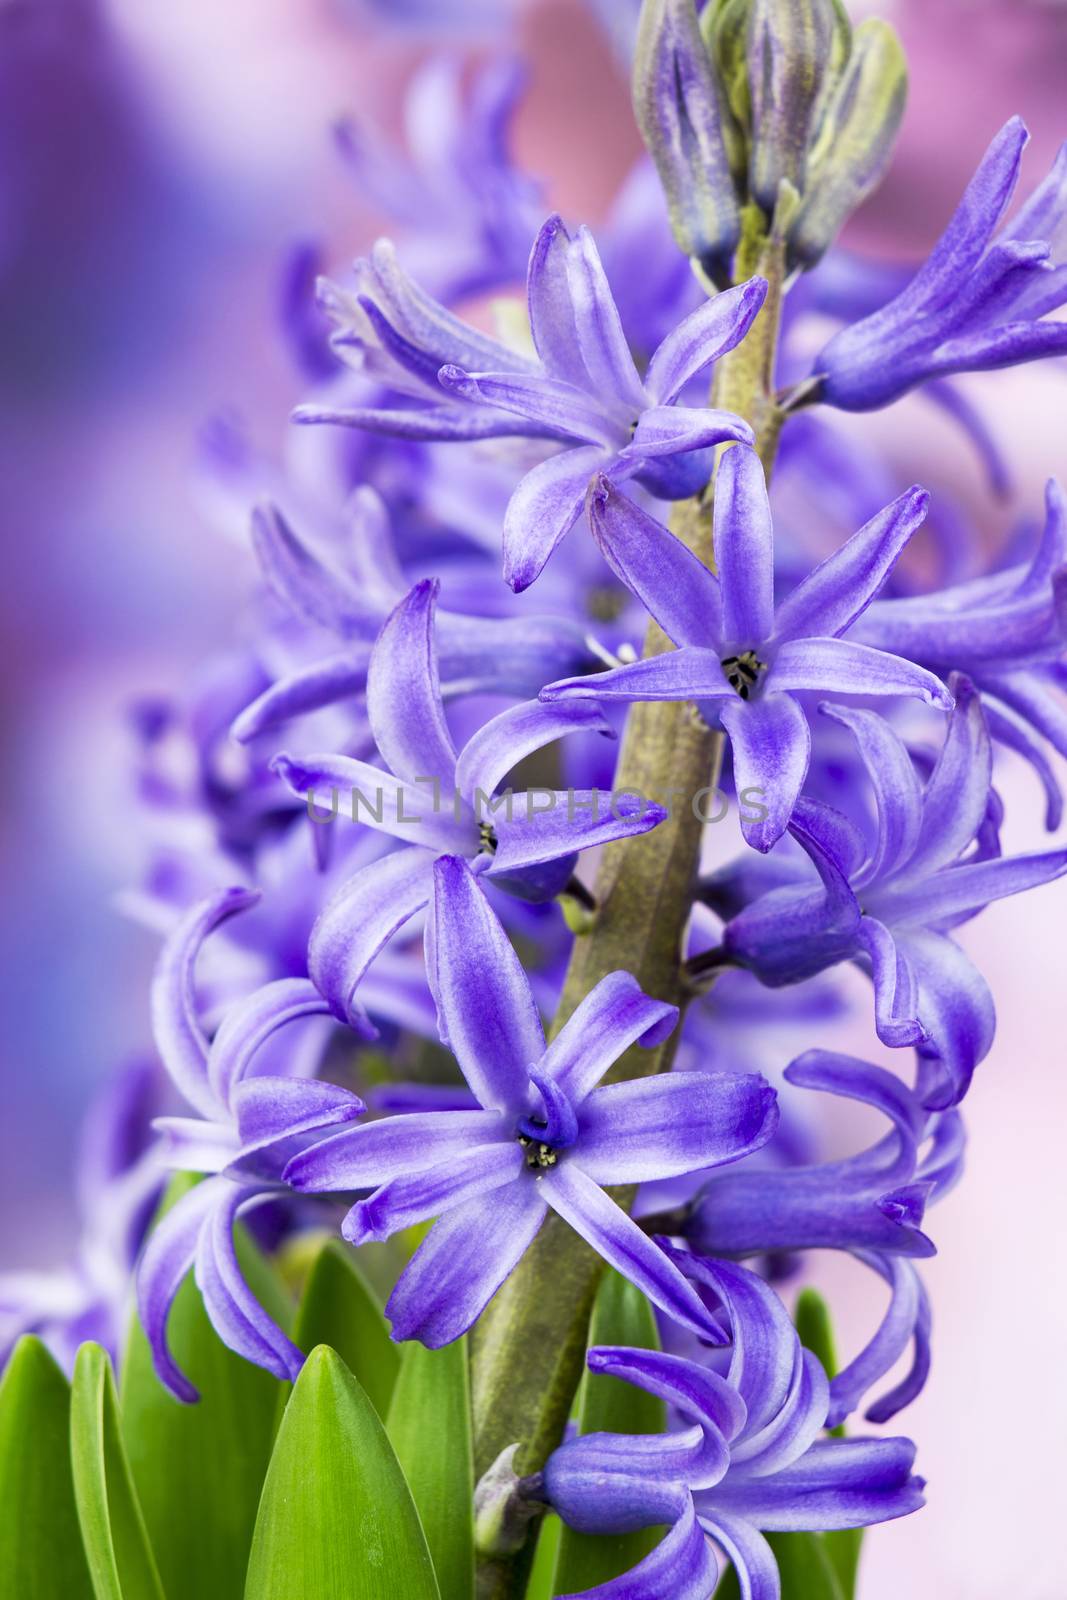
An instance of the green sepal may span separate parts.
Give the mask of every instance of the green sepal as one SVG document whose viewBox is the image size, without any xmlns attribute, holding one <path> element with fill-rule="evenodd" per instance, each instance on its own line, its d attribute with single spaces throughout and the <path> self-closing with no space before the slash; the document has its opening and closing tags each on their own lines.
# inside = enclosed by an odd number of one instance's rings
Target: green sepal
<svg viewBox="0 0 1067 1600">
<path fill-rule="evenodd" d="M 122 1441 L 115 1388 L 108 1356 L 98 1344 L 82 1344 L 76 1359 L 71 1397 L 70 1434 L 71 1462 L 75 1502 L 95 1600 L 163 1600 L 164 1593 Z"/>
<path fill-rule="evenodd" d="M 25 1335 L 17 1342 L 0 1383 L 0 1568 L 6 1593 L 31 1600 L 92 1600 L 93 1590 L 83 1549 L 74 1495 L 70 1461 L 70 1386 L 45 1346 L 35 1336 Z"/>
<path fill-rule="evenodd" d="M 351 1248 L 338 1239 L 330 1239 L 322 1246 L 311 1267 L 295 1319 L 293 1338 L 298 1348 L 308 1354 L 318 1345 L 330 1345 L 340 1356 L 356 1378 L 382 1420 L 386 1418 L 400 1365 L 400 1355 L 390 1335 L 379 1301 L 358 1268 Z"/>
<path fill-rule="evenodd" d="M 623 1535 L 602 1536 L 583 1534 L 565 1526 L 561 1528 L 552 1594 L 579 1593 L 618 1576 L 641 1561 L 664 1535 L 664 1529 L 646 1529 Z M 666 1425 L 665 1407 L 659 1398 L 619 1379 L 585 1371 L 579 1392 L 577 1411 L 579 1433 L 604 1432 L 639 1434 L 663 1432 Z M 656 1350 L 660 1349 L 654 1314 L 643 1292 L 610 1268 L 601 1281 L 590 1322 L 589 1346 L 617 1345 Z"/>
<path fill-rule="evenodd" d="M 388 1413 L 387 1432 L 419 1514 L 437 1577 L 442 1600 L 474 1600 L 473 1457 L 467 1339 L 463 1338 L 434 1351 L 413 1340 L 404 1346 L 400 1369 Z"/>
<path fill-rule="evenodd" d="M 381 1600 L 388 1594 L 408 1600 L 441 1600 L 430 1556 L 415 1506 L 387 1435 L 369 1398 L 335 1351 L 321 1344 L 312 1351 L 293 1389 L 283 1417 L 261 1496 L 244 1592 L 245 1600 Z"/>
<path fill-rule="evenodd" d="M 153 1370 L 150 1345 L 134 1315 L 120 1372 L 121 1427 L 132 1475 L 165 1589 L 173 1596 L 196 1595 L 198 1600 L 230 1600 L 241 1591 L 262 1484 L 272 1447 L 280 1384 L 267 1372 L 231 1352 L 218 1337 L 207 1316 L 191 1273 L 177 1292 L 168 1321 L 168 1339 L 177 1363 L 201 1396 L 195 1404 L 182 1404 L 162 1385 Z M 288 1323 L 291 1309 L 272 1268 L 239 1226 L 234 1237 L 242 1272 L 258 1300 L 282 1326 Z M 193 1187 L 196 1179 L 180 1174 L 169 1186 L 160 1215 Z"/>
</svg>

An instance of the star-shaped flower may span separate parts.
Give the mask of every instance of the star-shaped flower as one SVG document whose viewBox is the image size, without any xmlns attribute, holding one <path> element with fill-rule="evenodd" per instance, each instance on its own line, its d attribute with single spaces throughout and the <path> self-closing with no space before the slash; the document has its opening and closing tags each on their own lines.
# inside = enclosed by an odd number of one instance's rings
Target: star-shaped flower
<svg viewBox="0 0 1067 1600">
<path fill-rule="evenodd" d="M 284 1179 L 302 1192 L 373 1191 L 350 1210 L 341 1231 L 352 1243 L 384 1238 L 421 1220 L 439 1219 L 399 1280 L 387 1306 L 395 1339 L 417 1338 L 434 1348 L 468 1330 L 523 1254 L 552 1208 L 665 1313 L 704 1338 L 718 1333 L 689 1282 L 604 1190 L 607 1185 L 645 1182 L 737 1160 L 769 1139 L 778 1119 L 774 1091 L 757 1075 L 682 1072 L 597 1087 L 611 1064 L 635 1041 L 650 1046 L 666 1037 L 677 1023 L 677 1008 L 646 996 L 628 972 L 614 972 L 595 987 L 548 1045 L 522 965 L 466 862 L 445 855 L 434 865 L 434 901 L 426 935 L 428 970 L 438 1008 L 441 1036 L 454 1053 L 479 1109 L 399 1114 L 323 1141 L 293 1159 Z"/>
<path fill-rule="evenodd" d="M 714 512 L 715 575 L 675 536 L 602 477 L 590 497 L 590 523 L 607 560 L 678 646 L 677 650 L 597 674 L 552 684 L 541 692 L 543 702 L 694 700 L 723 726 L 731 741 L 737 793 L 758 792 L 762 805 L 741 816 L 746 842 L 767 852 L 785 830 L 808 771 L 811 732 L 799 691 L 868 696 L 910 695 L 947 709 L 952 698 L 936 675 L 900 657 L 842 638 L 876 595 L 926 511 L 928 495 L 914 487 L 882 511 L 801 582 L 776 610 L 774 605 L 773 532 L 763 469 L 754 451 L 740 445 L 724 453 L 715 483 Z"/>
<path fill-rule="evenodd" d="M 410 438 L 457 440 L 515 435 L 563 441 L 569 447 L 529 470 L 510 500 L 504 523 L 504 577 L 518 591 L 530 585 L 581 513 L 591 475 L 602 471 L 619 480 L 632 476 L 663 499 L 683 498 L 700 490 L 709 478 L 714 444 L 753 438 L 747 423 L 728 412 L 678 403 L 690 383 L 742 340 L 762 307 L 768 285 L 758 277 L 715 296 L 681 322 L 654 351 L 643 377 L 638 373 L 591 233 L 582 227 L 573 238 L 557 216 L 543 224 L 532 249 L 528 274 L 529 316 L 537 360 L 468 327 L 424 293 L 401 271 L 386 241 L 357 266 L 357 295 L 326 286 L 324 305 L 340 328 L 333 342 L 368 374 L 423 403 L 419 407 L 334 410 L 304 406 L 295 414 L 299 422 L 340 422 Z"/>
</svg>

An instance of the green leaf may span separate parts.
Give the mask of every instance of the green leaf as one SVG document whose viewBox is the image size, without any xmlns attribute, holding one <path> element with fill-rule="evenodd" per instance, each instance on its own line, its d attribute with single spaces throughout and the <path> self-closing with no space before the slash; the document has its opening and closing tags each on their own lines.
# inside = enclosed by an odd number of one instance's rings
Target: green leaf
<svg viewBox="0 0 1067 1600">
<path fill-rule="evenodd" d="M 130 1467 L 165 1589 L 173 1596 L 196 1595 L 199 1600 L 231 1600 L 241 1592 L 262 1484 L 271 1452 L 281 1385 L 268 1373 L 229 1351 L 212 1327 L 190 1273 L 176 1296 L 168 1323 L 169 1341 L 178 1364 L 199 1391 L 200 1401 L 189 1406 L 175 1399 L 154 1374 L 149 1344 L 135 1315 L 121 1371 L 121 1426 Z M 271 1268 L 239 1227 L 236 1242 L 242 1270 L 253 1291 L 283 1325 L 290 1309 Z M 193 1186 L 185 1177 L 170 1186 L 165 1206 Z"/>
<path fill-rule="evenodd" d="M 539 1534 L 529 1580 L 526 1589 L 525 1600 L 552 1600 L 555 1593 L 554 1578 L 562 1529 L 561 1519 L 554 1513 L 548 1513 L 543 1519 Z"/>
<path fill-rule="evenodd" d="M 823 1297 L 814 1289 L 806 1288 L 799 1295 L 795 1306 L 794 1319 L 801 1343 L 819 1359 L 830 1378 L 839 1370 L 829 1309 Z M 837 1576 L 844 1600 L 852 1600 L 856 1585 L 858 1566 L 864 1530 L 858 1528 L 832 1531 L 824 1536 L 824 1544 Z M 829 1431 L 833 1437 L 845 1437 L 845 1426 L 841 1425 Z"/>
<path fill-rule="evenodd" d="M 163 1591 L 122 1443 L 114 1383 L 107 1354 L 98 1344 L 83 1344 L 76 1359 L 71 1400 L 71 1458 L 74 1494 L 95 1600 L 162 1600 Z"/>
<path fill-rule="evenodd" d="M 380 1418 L 386 1419 L 400 1364 L 399 1352 L 391 1338 L 378 1300 L 356 1265 L 353 1251 L 340 1240 L 330 1239 L 320 1251 L 310 1271 L 295 1321 L 293 1336 L 296 1345 L 307 1354 L 319 1344 L 328 1345 L 338 1352 L 373 1404 Z"/>
<path fill-rule="evenodd" d="M 439 1593 L 418 1514 L 381 1422 L 363 1389 L 333 1350 L 321 1345 L 311 1353 L 295 1385 L 283 1417 L 262 1493 L 246 1580 L 245 1600 L 374 1600 L 393 1594 L 406 1600 L 439 1600 Z"/>
<path fill-rule="evenodd" d="M 777 1561 L 781 1580 L 782 1600 L 845 1600 L 827 1545 L 826 1536 L 812 1533 L 788 1533 L 767 1535 Z"/>
<path fill-rule="evenodd" d="M 388 1415 L 387 1431 L 419 1513 L 436 1573 L 442 1600 L 474 1600 L 473 1462 L 467 1341 L 464 1337 L 438 1350 L 429 1350 L 416 1340 L 406 1344 Z"/>
<path fill-rule="evenodd" d="M 70 1467 L 70 1385 L 39 1339 L 26 1335 L 17 1342 L 0 1385 L 0 1568 L 6 1593 L 34 1600 L 92 1600 L 93 1591 L 82 1546 Z"/>
<path fill-rule="evenodd" d="M 562 1526 L 552 1594 L 580 1592 L 618 1576 L 639 1562 L 661 1540 L 664 1530 L 651 1529 L 618 1536 L 588 1536 Z M 580 1433 L 599 1431 L 636 1434 L 662 1432 L 666 1424 L 663 1402 L 639 1388 L 612 1377 L 585 1372 L 579 1394 L 578 1423 Z M 609 1269 L 601 1281 L 590 1324 L 589 1345 L 620 1345 L 658 1350 L 659 1344 L 654 1315 L 644 1294 L 618 1273 Z"/>
</svg>

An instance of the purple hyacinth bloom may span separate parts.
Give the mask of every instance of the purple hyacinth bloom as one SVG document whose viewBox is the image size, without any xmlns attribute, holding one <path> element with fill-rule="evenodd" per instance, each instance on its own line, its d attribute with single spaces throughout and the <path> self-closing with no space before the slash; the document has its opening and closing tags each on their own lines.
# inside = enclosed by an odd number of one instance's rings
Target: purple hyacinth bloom
<svg viewBox="0 0 1067 1600">
<path fill-rule="evenodd" d="M 637 796 L 616 797 L 601 791 L 495 790 L 520 759 L 578 730 L 613 733 L 597 707 L 548 707 L 531 700 L 499 713 L 476 732 L 457 755 L 444 715 L 433 627 L 436 582 L 419 582 L 394 610 L 376 643 L 368 675 L 366 709 L 386 771 L 343 755 L 277 756 L 275 766 L 289 785 L 321 810 L 332 791 L 336 811 L 342 790 L 352 818 L 402 840 L 405 846 L 353 875 L 324 907 L 310 936 L 308 970 L 337 1017 L 364 1032 L 368 1023 L 354 991 L 384 943 L 430 899 L 433 863 L 441 854 L 462 855 L 501 887 L 528 900 L 550 900 L 565 887 L 582 848 L 649 831 L 666 817 L 664 809 Z"/>
<path fill-rule="evenodd" d="M 716 480 L 714 507 L 715 575 L 678 539 L 602 477 L 589 498 L 593 532 L 609 563 L 680 648 L 602 673 L 552 684 L 541 692 L 545 702 L 693 700 L 722 725 L 731 741 L 736 787 L 741 803 L 754 791 L 762 803 L 741 815 L 746 842 L 765 853 L 783 835 L 808 771 L 811 743 L 807 715 L 797 691 L 880 696 L 911 695 L 947 709 L 953 702 L 939 678 L 908 660 L 842 638 L 876 595 L 926 511 L 928 496 L 916 487 L 889 505 L 803 580 L 776 610 L 774 605 L 773 532 L 763 469 L 755 452 L 741 445 L 724 453 Z"/>
<path fill-rule="evenodd" d="M 1046 826 L 1052 831 L 1059 826 L 1063 809 L 1059 782 L 1040 742 L 1047 739 L 1060 754 L 1067 757 L 1067 718 L 1055 688 L 1063 686 L 1058 675 L 1067 639 L 1067 498 L 1055 478 L 1047 482 L 1045 528 L 1031 561 L 929 595 L 877 601 L 858 622 L 852 636 L 870 645 L 903 654 L 947 679 L 953 670 L 965 672 L 980 691 L 991 736 L 1022 754 L 1036 770 L 1046 792 Z"/>
<path fill-rule="evenodd" d="M 373 489 L 363 487 L 352 496 L 347 509 L 348 536 L 342 551 L 326 553 L 298 535 L 276 505 L 260 504 L 253 517 L 253 543 L 262 572 L 275 596 L 304 624 L 333 638 L 343 647 L 284 671 L 244 709 L 233 725 L 234 736 L 244 743 L 292 718 L 354 699 L 365 692 L 372 645 L 388 616 L 410 589 L 395 552 L 386 507 Z M 444 695 L 487 693 L 532 697 L 559 665 L 577 672 L 600 661 L 579 625 L 559 616 L 483 617 L 438 608 L 436 612 L 438 667 Z"/>
<path fill-rule="evenodd" d="M 1008 366 L 1067 352 L 1067 324 L 1043 319 L 1067 301 L 1067 145 L 1062 147 L 1049 175 L 1007 226 L 997 229 L 1015 188 L 1028 133 L 1021 119 L 1015 116 L 994 138 L 944 234 L 910 284 L 877 312 L 835 334 L 813 363 L 817 398 L 841 409 L 863 411 L 885 406 L 918 384 L 954 373 Z"/>
<path fill-rule="evenodd" d="M 912 1475 L 915 1447 L 904 1438 L 820 1439 L 827 1417 L 830 1387 L 817 1358 L 802 1348 L 784 1307 L 769 1286 L 748 1269 L 728 1263 L 692 1260 L 688 1269 L 729 1320 L 732 1350 L 725 1372 L 681 1356 L 619 1347 L 594 1347 L 587 1356 L 590 1371 L 620 1378 L 664 1399 L 685 1425 L 665 1434 L 632 1436 L 596 1432 L 571 1439 L 553 1453 L 536 1485 L 568 1525 L 589 1533 L 616 1534 L 665 1523 L 673 1527 L 667 1538 L 629 1574 L 586 1592 L 591 1600 L 709 1600 L 718 1579 L 718 1564 L 705 1536 L 710 1536 L 734 1564 L 744 1600 L 781 1600 L 777 1563 L 763 1532 L 816 1531 L 867 1526 L 907 1514 L 922 1506 L 922 1480 Z"/>
<path fill-rule="evenodd" d="M 225 889 L 191 909 L 165 944 L 153 980 L 152 1011 L 156 1044 L 169 1076 L 196 1116 L 158 1119 L 169 1164 L 177 1170 L 211 1174 L 168 1210 L 150 1236 L 137 1272 L 138 1307 L 159 1379 L 182 1401 L 196 1400 L 196 1391 L 177 1367 L 166 1343 L 166 1323 L 175 1295 L 191 1266 L 213 1326 L 226 1346 L 281 1378 L 296 1378 L 304 1357 L 257 1301 L 241 1273 L 232 1233 L 241 1210 L 282 1189 L 281 1172 L 288 1159 L 318 1131 L 360 1115 L 364 1104 L 347 1090 L 312 1079 L 260 1074 L 256 1068 L 256 1053 L 280 1027 L 327 1012 L 326 1002 L 307 978 L 286 978 L 264 985 L 229 1010 L 210 1043 L 200 1021 L 194 988 L 194 966 L 202 943 L 221 922 L 253 905 L 259 896 L 242 889 Z"/>
<path fill-rule="evenodd" d="M 440 1218 L 400 1278 L 386 1307 L 396 1340 L 416 1338 L 433 1348 L 467 1331 L 517 1263 L 552 1208 L 671 1318 L 705 1338 L 717 1338 L 717 1328 L 683 1274 L 604 1191 L 604 1185 L 637 1183 L 737 1160 L 769 1139 L 778 1117 L 774 1093 L 758 1075 L 678 1073 L 597 1087 L 611 1064 L 635 1041 L 651 1047 L 672 1032 L 678 1008 L 646 996 L 626 971 L 605 976 L 547 1046 L 527 975 L 468 865 L 447 855 L 433 865 L 434 899 L 426 935 L 427 963 L 443 1038 L 455 1055 L 478 1108 L 395 1115 L 328 1138 L 292 1159 L 283 1177 L 296 1190 L 315 1192 L 374 1190 L 351 1208 L 341 1230 L 352 1244 L 383 1238 L 422 1220 Z"/>
<path fill-rule="evenodd" d="M 360 194 L 382 216 L 395 219 L 406 231 L 404 251 L 415 276 L 446 304 L 520 281 L 528 259 L 530 238 L 543 215 L 539 185 L 513 163 L 509 149 L 513 124 L 529 76 L 526 64 L 516 57 L 496 56 L 479 66 L 465 87 L 465 62 L 451 53 L 433 53 L 415 73 L 404 95 L 403 116 L 408 156 L 401 156 L 362 119 L 344 118 L 334 126 L 335 143 L 354 176 Z"/>
<path fill-rule="evenodd" d="M 992 1042 L 995 1023 L 992 999 L 985 981 L 949 933 L 993 901 L 1052 880 L 1067 871 L 1067 850 L 1002 859 L 997 842 L 984 836 L 990 791 L 991 749 L 980 701 L 968 679 L 956 676 L 951 683 L 956 702 L 939 756 L 924 783 L 905 745 L 884 720 L 866 710 L 824 706 L 823 711 L 852 732 L 874 793 L 878 812 L 877 832 L 871 840 L 833 807 L 802 797 L 789 828 L 808 854 L 816 872 L 760 895 L 731 916 L 723 931 L 723 951 L 770 986 L 793 983 L 845 960 L 857 961 L 872 972 L 877 1033 L 885 1045 L 918 1047 L 920 1097 L 927 1108 L 944 1109 L 959 1101 Z M 716 882 L 709 901 L 729 904 L 729 883 Z"/>
<path fill-rule="evenodd" d="M 719 294 L 682 321 L 653 352 L 644 378 L 637 372 L 593 238 L 584 227 L 572 238 L 557 216 L 542 226 L 532 249 L 528 274 L 529 316 L 537 360 L 467 326 L 418 288 L 399 268 L 391 246 L 381 241 L 369 259 L 358 262 L 355 296 L 327 285 L 324 304 L 339 329 L 332 343 L 365 373 L 422 405 L 397 409 L 367 407 L 346 411 L 300 407 L 297 421 L 343 423 L 416 439 L 469 440 L 513 435 L 561 441 L 570 447 L 535 466 L 521 481 L 510 500 L 504 522 L 504 577 L 518 591 L 530 585 L 582 511 L 589 479 L 599 471 L 618 479 L 634 477 L 656 495 L 669 499 L 686 497 L 705 486 L 711 470 L 711 447 L 725 441 L 752 441 L 751 428 L 731 413 L 677 403 L 689 384 L 743 339 L 764 302 L 767 283 L 757 278 Z"/>
<path fill-rule="evenodd" d="M 889 1371 L 913 1339 L 916 1355 L 907 1377 L 866 1412 L 870 1420 L 886 1421 L 920 1392 L 929 1368 L 929 1303 L 913 1261 L 935 1254 L 935 1246 L 922 1230 L 925 1207 L 949 1192 L 962 1174 L 964 1146 L 963 1122 L 958 1111 L 927 1113 L 913 1092 L 886 1070 L 850 1057 L 812 1049 L 792 1062 L 784 1076 L 793 1085 L 849 1098 L 877 1109 L 891 1122 L 891 1132 L 860 1155 L 822 1164 L 713 1175 L 693 1203 L 681 1230 L 690 1246 L 702 1255 L 737 1257 L 823 1248 L 849 1251 L 889 1283 L 892 1298 L 872 1341 L 832 1380 L 828 1426 L 835 1426 L 854 1410 L 868 1389 Z"/>
</svg>

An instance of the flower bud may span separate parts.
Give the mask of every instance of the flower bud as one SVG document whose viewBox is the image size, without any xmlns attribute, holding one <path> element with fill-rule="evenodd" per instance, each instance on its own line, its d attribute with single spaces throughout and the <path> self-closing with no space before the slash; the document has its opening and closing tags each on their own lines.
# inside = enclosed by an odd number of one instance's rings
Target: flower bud
<svg viewBox="0 0 1067 1600">
<path fill-rule="evenodd" d="M 848 55 L 850 32 L 848 19 L 837 0 L 751 0 L 746 47 L 750 107 L 749 194 L 768 216 L 772 214 L 783 178 L 801 192 L 809 148 L 817 136 L 820 113 Z"/>
<path fill-rule="evenodd" d="M 907 83 L 906 59 L 896 33 L 888 23 L 871 18 L 857 28 L 850 59 L 828 105 L 818 141 L 809 158 L 803 186 L 803 201 L 790 233 L 790 259 L 802 266 L 812 266 L 828 247 L 847 218 L 880 182 L 888 165 L 905 106 Z"/>
<path fill-rule="evenodd" d="M 723 131 L 723 115 L 727 115 L 714 66 L 700 30 L 693 0 L 643 0 L 633 72 L 633 98 L 636 117 L 666 193 L 672 228 L 681 250 L 699 260 L 712 277 L 725 276 L 740 234 L 740 212 Z"/>
</svg>

